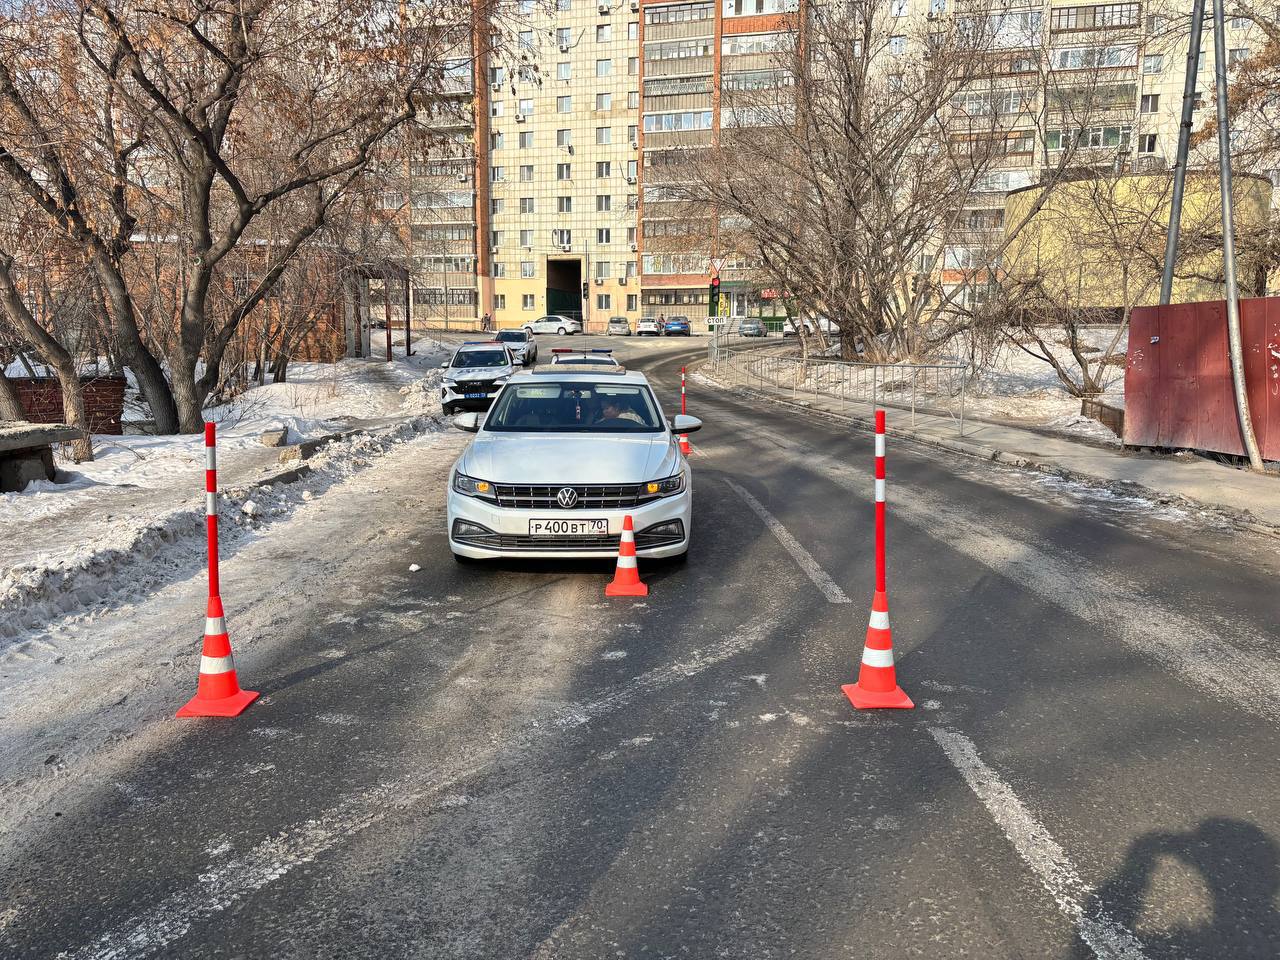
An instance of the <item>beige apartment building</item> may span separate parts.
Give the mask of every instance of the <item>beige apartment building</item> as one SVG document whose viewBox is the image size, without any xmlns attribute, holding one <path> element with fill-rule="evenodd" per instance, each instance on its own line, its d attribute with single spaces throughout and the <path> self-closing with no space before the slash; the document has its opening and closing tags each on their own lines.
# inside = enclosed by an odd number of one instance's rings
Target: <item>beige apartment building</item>
<svg viewBox="0 0 1280 960">
<path fill-rule="evenodd" d="M 753 277 L 748 259 L 722 248 L 716 213 L 675 201 L 668 190 L 682 152 L 715 143 L 724 123 L 733 123 L 733 95 L 784 84 L 774 53 L 793 41 L 803 26 L 797 0 L 549 0 L 517 0 L 509 11 L 513 48 L 498 61 L 461 56 L 448 67 L 455 86 L 436 123 L 456 138 L 455 156 L 414 165 L 411 201 L 414 318 L 419 322 L 472 321 L 489 312 L 500 326 L 515 326 L 549 312 L 581 316 L 593 330 L 611 318 L 683 314 L 705 320 L 713 265 L 721 268 L 721 316 L 781 313 Z M 1171 166 L 1176 146 L 1186 46 L 1172 9 L 1145 3 L 1065 4 L 972 3 L 949 10 L 958 0 L 887 0 L 883 13 L 890 38 L 884 56 L 912 57 L 933 23 L 951 16 L 986 17 L 1007 68 L 982 89 L 959 97 L 956 108 L 997 115 L 1002 155 L 974 199 L 970 217 L 974 246 L 1002 232 L 1006 193 L 1032 185 L 1068 144 L 1078 147 L 1074 165 L 1100 171 L 1159 173 Z M 1263 34 L 1244 19 L 1232 19 L 1226 30 L 1233 64 L 1261 49 Z M 1206 28 L 1196 123 L 1213 119 L 1212 33 Z M 924 268 L 940 271 L 944 281 L 962 277 L 972 252 L 955 246 L 930 259 Z M 1071 97 L 1087 85 L 1094 100 L 1084 127 L 1077 123 Z"/>
</svg>

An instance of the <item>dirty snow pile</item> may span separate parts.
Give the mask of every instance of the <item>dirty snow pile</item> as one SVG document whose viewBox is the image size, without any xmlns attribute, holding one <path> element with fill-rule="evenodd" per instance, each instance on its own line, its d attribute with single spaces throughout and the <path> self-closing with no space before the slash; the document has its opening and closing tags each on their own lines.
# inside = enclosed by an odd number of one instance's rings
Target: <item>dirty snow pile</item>
<svg viewBox="0 0 1280 960">
<path fill-rule="evenodd" d="M 35 483 L 20 493 L 0 494 L 0 647 L 52 617 L 92 605 L 119 589 L 124 580 L 132 592 L 145 591 L 146 583 L 204 546 L 204 452 L 202 436 L 98 436 L 94 438 L 96 460 L 80 465 L 59 463 L 59 483 Z M 206 411 L 218 425 L 218 461 L 224 529 L 260 525 L 286 512 L 294 496 L 310 499 L 403 441 L 441 426 L 438 395 L 440 353 L 421 342 L 419 355 L 392 363 L 353 359 L 332 365 L 296 364 L 290 367 L 290 382 L 254 388 L 232 403 Z M 287 425 L 289 443 L 359 428 L 369 431 L 334 439 L 306 462 L 306 476 L 291 485 L 255 486 L 299 463 L 280 464 L 280 449 L 262 445 L 262 432 Z"/>
</svg>

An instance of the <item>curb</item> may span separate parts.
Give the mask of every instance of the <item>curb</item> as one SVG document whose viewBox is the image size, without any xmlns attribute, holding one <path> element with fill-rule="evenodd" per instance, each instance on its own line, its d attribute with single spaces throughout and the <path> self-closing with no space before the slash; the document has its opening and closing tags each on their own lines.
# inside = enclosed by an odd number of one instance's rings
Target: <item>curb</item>
<svg viewBox="0 0 1280 960">
<path fill-rule="evenodd" d="M 1242 513 L 1226 506 L 1166 492 L 1132 481 L 1118 481 L 1069 469 L 1056 464 L 1014 454 L 986 445 L 925 435 L 908 428 L 894 427 L 887 431 L 888 435 L 901 437 L 923 446 L 933 447 L 973 458 L 1029 470 L 1094 487 L 1115 491 L 1119 490 L 1167 504 L 1194 510 L 1204 510 L 1225 518 L 1240 527 L 1262 535 L 1280 539 L 1280 528 L 1258 520 L 1246 512 Z M 842 414 L 816 408 L 758 391 L 752 388 L 720 386 L 723 390 L 747 395 L 769 403 L 854 426 L 868 433 L 874 433 L 874 421 L 870 417 Z"/>
</svg>

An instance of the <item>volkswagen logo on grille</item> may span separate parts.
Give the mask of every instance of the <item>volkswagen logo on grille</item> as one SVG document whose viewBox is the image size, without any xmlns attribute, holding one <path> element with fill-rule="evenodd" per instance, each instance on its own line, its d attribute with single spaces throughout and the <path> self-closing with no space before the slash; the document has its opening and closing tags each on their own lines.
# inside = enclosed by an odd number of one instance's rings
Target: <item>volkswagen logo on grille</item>
<svg viewBox="0 0 1280 960">
<path fill-rule="evenodd" d="M 571 487 L 565 487 L 559 491 L 556 498 L 558 503 L 561 507 L 566 509 L 573 508 L 576 504 L 578 500 L 578 493 Z"/>
</svg>

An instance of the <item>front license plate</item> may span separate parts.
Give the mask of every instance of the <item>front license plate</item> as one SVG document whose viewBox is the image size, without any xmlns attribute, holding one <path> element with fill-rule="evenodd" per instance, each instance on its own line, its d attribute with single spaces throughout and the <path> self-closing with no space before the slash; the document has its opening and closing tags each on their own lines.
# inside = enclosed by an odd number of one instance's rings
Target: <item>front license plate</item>
<svg viewBox="0 0 1280 960">
<path fill-rule="evenodd" d="M 598 535 L 603 536 L 608 534 L 608 519 L 529 519 L 529 536 L 565 536 Z"/>
<path fill-rule="evenodd" d="M 486 393 L 481 392 L 477 393 L 467 393 L 463 396 L 468 399 L 482 399 L 487 397 L 489 395 Z"/>
</svg>

